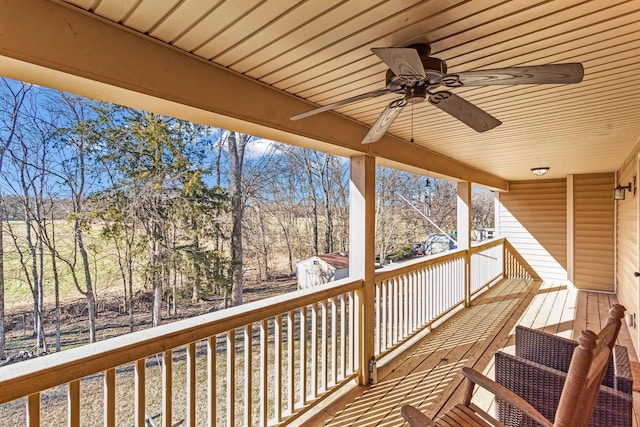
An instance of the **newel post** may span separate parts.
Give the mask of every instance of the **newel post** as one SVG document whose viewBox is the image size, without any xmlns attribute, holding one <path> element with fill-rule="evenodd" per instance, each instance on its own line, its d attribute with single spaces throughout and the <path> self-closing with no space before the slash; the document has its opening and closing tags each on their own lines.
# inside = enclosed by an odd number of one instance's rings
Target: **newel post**
<svg viewBox="0 0 640 427">
<path fill-rule="evenodd" d="M 360 384 L 367 384 L 369 380 L 369 361 L 374 354 L 374 309 L 375 239 L 375 158 L 369 156 L 351 157 L 350 184 L 349 245 L 350 278 L 363 278 L 364 286 L 356 292 L 355 304 L 357 312 L 355 329 L 356 333 L 355 359 L 360 371 Z"/>
<path fill-rule="evenodd" d="M 471 182 L 458 182 L 457 207 L 457 247 L 466 251 L 464 257 L 464 272 L 463 277 L 464 285 L 464 298 L 465 306 L 469 306 L 471 301 L 471 261 L 470 257 L 471 229 Z"/>
</svg>

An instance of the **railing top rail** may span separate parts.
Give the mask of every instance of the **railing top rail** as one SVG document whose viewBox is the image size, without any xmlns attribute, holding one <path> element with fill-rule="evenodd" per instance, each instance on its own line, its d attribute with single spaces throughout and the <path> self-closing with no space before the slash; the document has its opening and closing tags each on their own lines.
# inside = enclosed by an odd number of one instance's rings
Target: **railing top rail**
<svg viewBox="0 0 640 427">
<path fill-rule="evenodd" d="M 504 243 L 506 239 L 504 238 L 495 238 L 497 239 L 493 239 L 482 242 L 476 245 L 473 245 L 470 250 L 471 254 L 479 252 L 487 249 L 493 247 L 500 245 Z"/>
<path fill-rule="evenodd" d="M 293 310 L 361 288 L 364 284 L 361 279 L 354 280 L 346 278 L 321 287 L 301 290 L 199 316 L 109 339 L 103 341 L 25 361 L 17 365 L 10 365 L 0 368 L 0 403 L 7 402 L 115 367 L 178 347 Z"/>
<path fill-rule="evenodd" d="M 375 276 L 375 281 L 380 282 L 394 277 L 399 276 L 426 266 L 435 265 L 459 258 L 464 254 L 465 250 L 460 249 L 449 251 L 445 253 L 409 261 L 403 263 L 399 265 L 382 269 L 376 271 Z M 469 253 L 472 254 L 503 244 L 505 240 L 504 238 L 498 238 L 479 243 L 472 246 Z"/>
<path fill-rule="evenodd" d="M 408 273 L 427 266 L 440 264 L 450 260 L 460 258 L 467 251 L 460 249 L 457 250 L 449 251 L 442 255 L 439 254 L 405 262 L 395 267 L 386 267 L 383 269 L 377 270 L 375 274 L 375 281 L 377 282 Z"/>
</svg>

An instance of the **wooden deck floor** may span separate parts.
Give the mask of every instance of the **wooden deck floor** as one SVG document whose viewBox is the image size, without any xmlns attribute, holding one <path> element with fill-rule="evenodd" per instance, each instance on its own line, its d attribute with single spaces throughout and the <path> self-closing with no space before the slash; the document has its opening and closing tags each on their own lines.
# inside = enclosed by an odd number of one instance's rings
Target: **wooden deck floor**
<svg viewBox="0 0 640 427">
<path fill-rule="evenodd" d="M 404 404 L 411 404 L 418 407 L 428 415 L 433 417 L 446 410 L 461 399 L 461 368 L 469 365 L 493 378 L 493 353 L 498 350 L 513 352 L 513 338 L 514 326 L 519 324 L 571 338 L 585 328 L 598 330 L 606 319 L 609 307 L 617 301 L 615 295 L 589 292 L 579 292 L 560 282 L 538 282 L 528 283 L 523 280 L 509 279 L 491 289 L 473 303 L 471 307 L 458 313 L 430 333 L 410 352 L 405 353 L 401 362 L 374 386 L 358 388 L 347 395 L 344 399 L 324 409 L 316 420 L 333 427 L 360 426 L 398 426 L 404 424 L 398 409 Z M 473 400 L 493 414 L 493 396 L 487 393 L 476 392 Z M 628 346 L 631 359 L 637 361 L 626 326 L 620 332 L 619 344 Z M 634 392 L 635 412 L 640 408 L 640 394 Z M 637 416 L 633 426 L 638 426 Z"/>
</svg>

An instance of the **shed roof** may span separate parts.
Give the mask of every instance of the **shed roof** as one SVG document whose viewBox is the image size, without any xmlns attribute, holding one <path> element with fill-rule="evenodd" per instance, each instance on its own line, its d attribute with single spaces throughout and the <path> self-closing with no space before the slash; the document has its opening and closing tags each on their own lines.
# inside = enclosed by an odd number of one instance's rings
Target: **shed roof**
<svg viewBox="0 0 640 427">
<path fill-rule="evenodd" d="M 347 252 L 336 252 L 334 253 L 330 253 L 318 255 L 318 257 L 336 269 L 347 268 L 349 267 L 349 256 Z"/>
</svg>

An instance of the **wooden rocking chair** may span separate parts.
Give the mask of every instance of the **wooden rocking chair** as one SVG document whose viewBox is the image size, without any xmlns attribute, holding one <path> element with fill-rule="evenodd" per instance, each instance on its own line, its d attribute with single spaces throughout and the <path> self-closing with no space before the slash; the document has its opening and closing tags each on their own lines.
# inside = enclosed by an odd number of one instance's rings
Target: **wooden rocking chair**
<svg viewBox="0 0 640 427">
<path fill-rule="evenodd" d="M 505 426 L 471 402 L 474 386 L 477 384 L 517 408 L 534 421 L 545 427 L 584 427 L 588 425 L 595 405 L 595 401 L 605 374 L 614 344 L 621 326 L 621 320 L 624 316 L 625 307 L 616 304 L 611 309 L 607 324 L 598 335 L 590 330 L 582 331 L 571 361 L 554 420 L 548 420 L 529 403 L 508 389 L 467 366 L 461 371 L 467 380 L 463 401 L 452 408 L 434 422 L 413 406 L 406 405 L 401 408 L 401 414 L 412 427 L 433 426 Z"/>
</svg>

